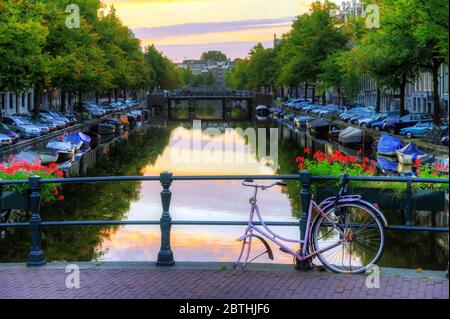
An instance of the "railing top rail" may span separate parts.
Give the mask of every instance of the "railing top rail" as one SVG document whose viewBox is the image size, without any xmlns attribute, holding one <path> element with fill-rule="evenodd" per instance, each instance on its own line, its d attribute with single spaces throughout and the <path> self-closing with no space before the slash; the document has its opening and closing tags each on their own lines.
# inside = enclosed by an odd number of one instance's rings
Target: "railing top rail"
<svg viewBox="0 0 450 319">
<path fill-rule="evenodd" d="M 287 174 L 283 175 L 188 175 L 175 175 L 171 177 L 171 181 L 201 181 L 224 180 L 243 180 L 247 179 L 258 180 L 299 180 L 301 174 Z M 113 176 L 111 177 L 89 177 L 67 178 L 44 179 L 40 180 L 40 184 L 62 183 L 60 184 L 81 183 L 106 182 L 120 182 L 143 181 L 159 181 L 161 176 Z M 347 180 L 352 181 L 381 182 L 427 183 L 448 184 L 450 180 L 443 178 L 431 178 L 409 177 L 368 176 L 349 176 Z M 311 182 L 338 180 L 338 177 L 330 176 L 311 176 Z M 0 185 L 28 184 L 29 180 L 0 180 Z"/>
</svg>

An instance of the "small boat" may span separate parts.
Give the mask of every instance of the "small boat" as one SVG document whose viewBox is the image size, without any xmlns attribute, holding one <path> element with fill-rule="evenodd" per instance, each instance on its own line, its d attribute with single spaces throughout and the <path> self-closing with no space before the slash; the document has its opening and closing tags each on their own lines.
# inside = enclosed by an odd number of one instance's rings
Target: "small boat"
<svg viewBox="0 0 450 319">
<path fill-rule="evenodd" d="M 100 135 L 111 135 L 115 134 L 116 129 L 115 125 L 106 123 L 98 123 L 91 128 L 92 131 Z"/>
<path fill-rule="evenodd" d="M 115 126 L 115 132 L 118 133 L 119 133 L 125 129 L 125 126 L 122 121 L 121 121 L 117 118 L 106 118 L 108 119 L 104 119 L 102 123 L 110 124 Z"/>
<path fill-rule="evenodd" d="M 398 169 L 399 163 L 395 160 L 392 158 L 382 156 L 378 156 L 377 160 L 376 160 L 378 168 L 382 171 L 383 174 L 390 175 L 395 175 L 398 173 Z"/>
<path fill-rule="evenodd" d="M 89 147 L 91 141 L 91 137 L 84 133 L 80 132 L 75 132 L 67 135 L 63 140 L 64 142 L 68 142 L 74 145 L 75 149 L 78 150 L 83 149 L 81 148 Z"/>
<path fill-rule="evenodd" d="M 58 161 L 60 154 L 51 150 L 47 149 L 38 149 L 36 152 L 40 159 L 42 164 L 46 165 L 49 164 L 58 162 Z"/>
<path fill-rule="evenodd" d="M 388 156 L 397 157 L 397 155 L 396 151 L 402 148 L 404 146 L 403 145 L 400 140 L 392 136 L 388 135 L 382 135 L 377 145 L 377 151 L 379 155 L 384 156 Z"/>
<path fill-rule="evenodd" d="M 345 129 L 339 134 L 338 141 L 343 144 L 370 144 L 373 142 L 373 138 L 371 136 L 365 135 L 363 131 L 357 128 L 352 127 L 348 127 Z"/>
<path fill-rule="evenodd" d="M 62 163 L 74 160 L 75 148 L 72 143 L 69 142 L 51 141 L 46 145 L 47 149 L 51 150 L 55 153 L 53 154 L 59 153 L 57 163 Z"/>
<path fill-rule="evenodd" d="M 318 137 L 326 137 L 331 129 L 331 125 L 328 121 L 321 119 L 317 119 L 308 123 L 308 127 L 310 131 L 311 135 Z"/>
<path fill-rule="evenodd" d="M 433 155 L 426 154 L 421 151 L 415 146 L 411 143 L 409 143 L 409 144 L 402 148 L 396 151 L 397 157 L 400 164 L 407 165 L 412 165 L 418 160 L 422 161 L 432 156 Z"/>
</svg>

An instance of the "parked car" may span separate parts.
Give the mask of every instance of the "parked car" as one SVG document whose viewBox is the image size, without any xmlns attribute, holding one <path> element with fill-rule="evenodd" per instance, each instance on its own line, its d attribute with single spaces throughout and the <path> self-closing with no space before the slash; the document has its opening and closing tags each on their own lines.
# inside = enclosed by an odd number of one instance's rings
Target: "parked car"
<svg viewBox="0 0 450 319">
<path fill-rule="evenodd" d="M 40 127 L 43 134 L 47 134 L 53 132 L 57 130 L 57 126 L 56 124 L 49 121 L 41 118 L 41 117 L 35 115 L 25 114 L 18 114 L 14 116 L 16 116 L 25 118 L 33 124 L 38 127 Z"/>
<path fill-rule="evenodd" d="M 383 120 L 377 121 L 372 123 L 371 126 L 374 129 L 378 131 L 381 131 L 386 121 L 394 121 L 399 119 L 400 117 L 400 115 L 393 115 L 395 116 L 390 116 L 386 118 Z"/>
<path fill-rule="evenodd" d="M 45 110 L 40 111 L 40 114 L 47 114 L 47 120 L 51 120 L 51 118 L 52 118 L 57 121 L 64 122 L 64 127 L 66 127 L 70 125 L 70 121 L 65 117 L 58 114 L 57 112 Z"/>
<path fill-rule="evenodd" d="M 101 117 L 105 115 L 106 115 L 106 111 L 103 109 L 102 109 L 95 104 L 91 103 L 84 103 L 83 106 L 83 111 L 87 112 L 88 113 L 93 117 Z"/>
<path fill-rule="evenodd" d="M 403 128 L 413 126 L 422 121 L 432 120 L 432 116 L 428 114 L 418 113 L 412 113 L 407 115 L 406 115 L 397 119 L 393 119 L 385 122 L 382 128 L 384 130 L 390 133 L 391 134 L 396 134 Z"/>
<path fill-rule="evenodd" d="M 369 128 L 371 127 L 373 123 L 385 120 L 386 119 L 391 116 L 399 116 L 400 114 L 400 110 L 394 110 L 392 111 L 388 111 L 380 113 L 375 114 L 370 117 L 364 118 L 358 120 L 358 125 L 362 127 L 363 128 Z M 408 111 L 405 112 L 409 113 Z"/>
<path fill-rule="evenodd" d="M 7 136 L 11 139 L 12 143 L 12 144 L 16 144 L 19 140 L 19 135 L 13 131 L 8 128 L 4 123 L 0 123 L 0 134 L 2 134 Z"/>
<path fill-rule="evenodd" d="M 30 138 L 39 137 L 41 134 L 41 129 L 33 124 L 25 118 L 18 117 L 14 117 L 6 116 L 8 117 L 3 117 L 2 122 L 11 130 L 18 134 L 20 138 Z"/>
<path fill-rule="evenodd" d="M 67 126 L 66 122 L 61 119 L 58 119 L 52 116 L 51 114 L 47 113 L 42 113 L 42 112 L 35 115 L 34 116 L 34 117 L 40 119 L 51 122 L 52 123 L 55 125 L 56 125 L 56 130 L 65 128 Z"/>
<path fill-rule="evenodd" d="M 408 138 L 421 137 L 432 131 L 434 127 L 434 125 L 433 121 L 422 121 L 413 126 L 400 129 L 399 134 L 407 137 Z M 440 128 L 443 133 L 444 131 L 448 129 L 448 125 L 440 125 Z"/>
<path fill-rule="evenodd" d="M 0 133 L 0 146 L 1 148 L 9 146 L 9 145 L 13 144 L 12 139 L 8 136 L 4 134 Z"/>
</svg>

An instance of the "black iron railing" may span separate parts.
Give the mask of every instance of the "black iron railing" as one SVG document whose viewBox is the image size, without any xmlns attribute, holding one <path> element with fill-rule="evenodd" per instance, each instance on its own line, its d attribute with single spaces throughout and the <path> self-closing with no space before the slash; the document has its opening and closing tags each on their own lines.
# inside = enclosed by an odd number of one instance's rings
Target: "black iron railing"
<svg viewBox="0 0 450 319">
<path fill-rule="evenodd" d="M 171 192 L 170 188 L 173 181 L 202 181 L 225 180 L 289 180 L 298 181 L 301 185 L 301 191 L 299 195 L 302 203 L 302 212 L 298 222 L 265 222 L 271 226 L 295 226 L 300 228 L 300 235 L 303 239 L 311 195 L 310 188 L 312 182 L 325 181 L 337 181 L 336 177 L 313 176 L 308 172 L 303 172 L 299 174 L 260 176 L 244 175 L 188 176 L 174 176 L 167 171 L 158 176 L 134 176 L 100 177 L 43 179 L 36 176 L 31 177 L 27 180 L 18 180 L 12 181 L 0 180 L 0 189 L 7 185 L 28 184 L 31 218 L 29 222 L 0 223 L 0 228 L 10 228 L 29 227 L 31 231 L 31 249 L 28 255 L 27 266 L 40 266 L 46 263 L 44 252 L 41 245 L 42 235 L 42 227 L 69 226 L 102 226 L 125 225 L 160 225 L 161 233 L 161 246 L 158 256 L 157 265 L 164 266 L 169 266 L 174 264 L 173 254 L 170 243 L 171 225 L 223 225 L 230 226 L 247 225 L 247 221 L 173 221 L 170 214 Z M 143 182 L 160 182 L 162 187 L 161 195 L 162 205 L 162 214 L 160 220 L 150 221 L 124 221 L 120 220 L 100 221 L 42 221 L 40 214 L 41 185 L 54 183 L 63 184 L 121 182 L 132 182 L 130 181 Z M 386 182 L 397 182 L 406 183 L 407 200 L 406 215 L 406 221 L 404 225 L 388 225 L 385 229 L 409 231 L 425 231 L 448 232 L 448 227 L 412 226 L 412 183 L 448 184 L 450 180 L 439 178 L 391 177 L 349 176 L 347 181 Z"/>
</svg>

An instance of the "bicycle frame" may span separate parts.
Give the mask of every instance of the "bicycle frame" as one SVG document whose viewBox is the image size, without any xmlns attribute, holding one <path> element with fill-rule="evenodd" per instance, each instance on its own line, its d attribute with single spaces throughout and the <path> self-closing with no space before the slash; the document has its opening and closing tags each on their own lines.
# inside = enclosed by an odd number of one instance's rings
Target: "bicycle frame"
<svg viewBox="0 0 450 319">
<path fill-rule="evenodd" d="M 344 232 L 331 220 L 328 217 L 317 203 L 312 198 L 309 207 L 305 234 L 303 239 L 297 240 L 285 238 L 275 233 L 266 225 L 261 216 L 258 205 L 256 204 L 256 200 L 251 202 L 251 206 L 247 228 L 244 235 L 236 239 L 243 242 L 240 254 L 236 264 L 237 266 L 239 264 L 245 249 L 246 240 L 249 239 L 246 257 L 242 267 L 243 268 L 249 263 L 248 260 L 250 255 L 252 239 L 255 235 L 252 233 L 255 231 L 280 247 L 281 250 L 289 253 L 301 261 L 313 258 L 315 255 L 334 248 L 345 242 L 345 239 L 341 239 L 336 243 L 314 252 L 308 253 L 308 248 L 311 231 L 313 210 L 315 210 L 336 228 L 342 236 L 342 238 L 346 238 Z M 285 245 L 283 242 L 300 243 L 301 250 L 301 254 L 299 254 Z M 263 228 L 262 230 L 253 223 L 255 213 Z M 254 258 L 252 261 L 262 255 L 262 254 Z M 256 197 L 256 191 L 255 193 L 255 199 Z"/>
</svg>

